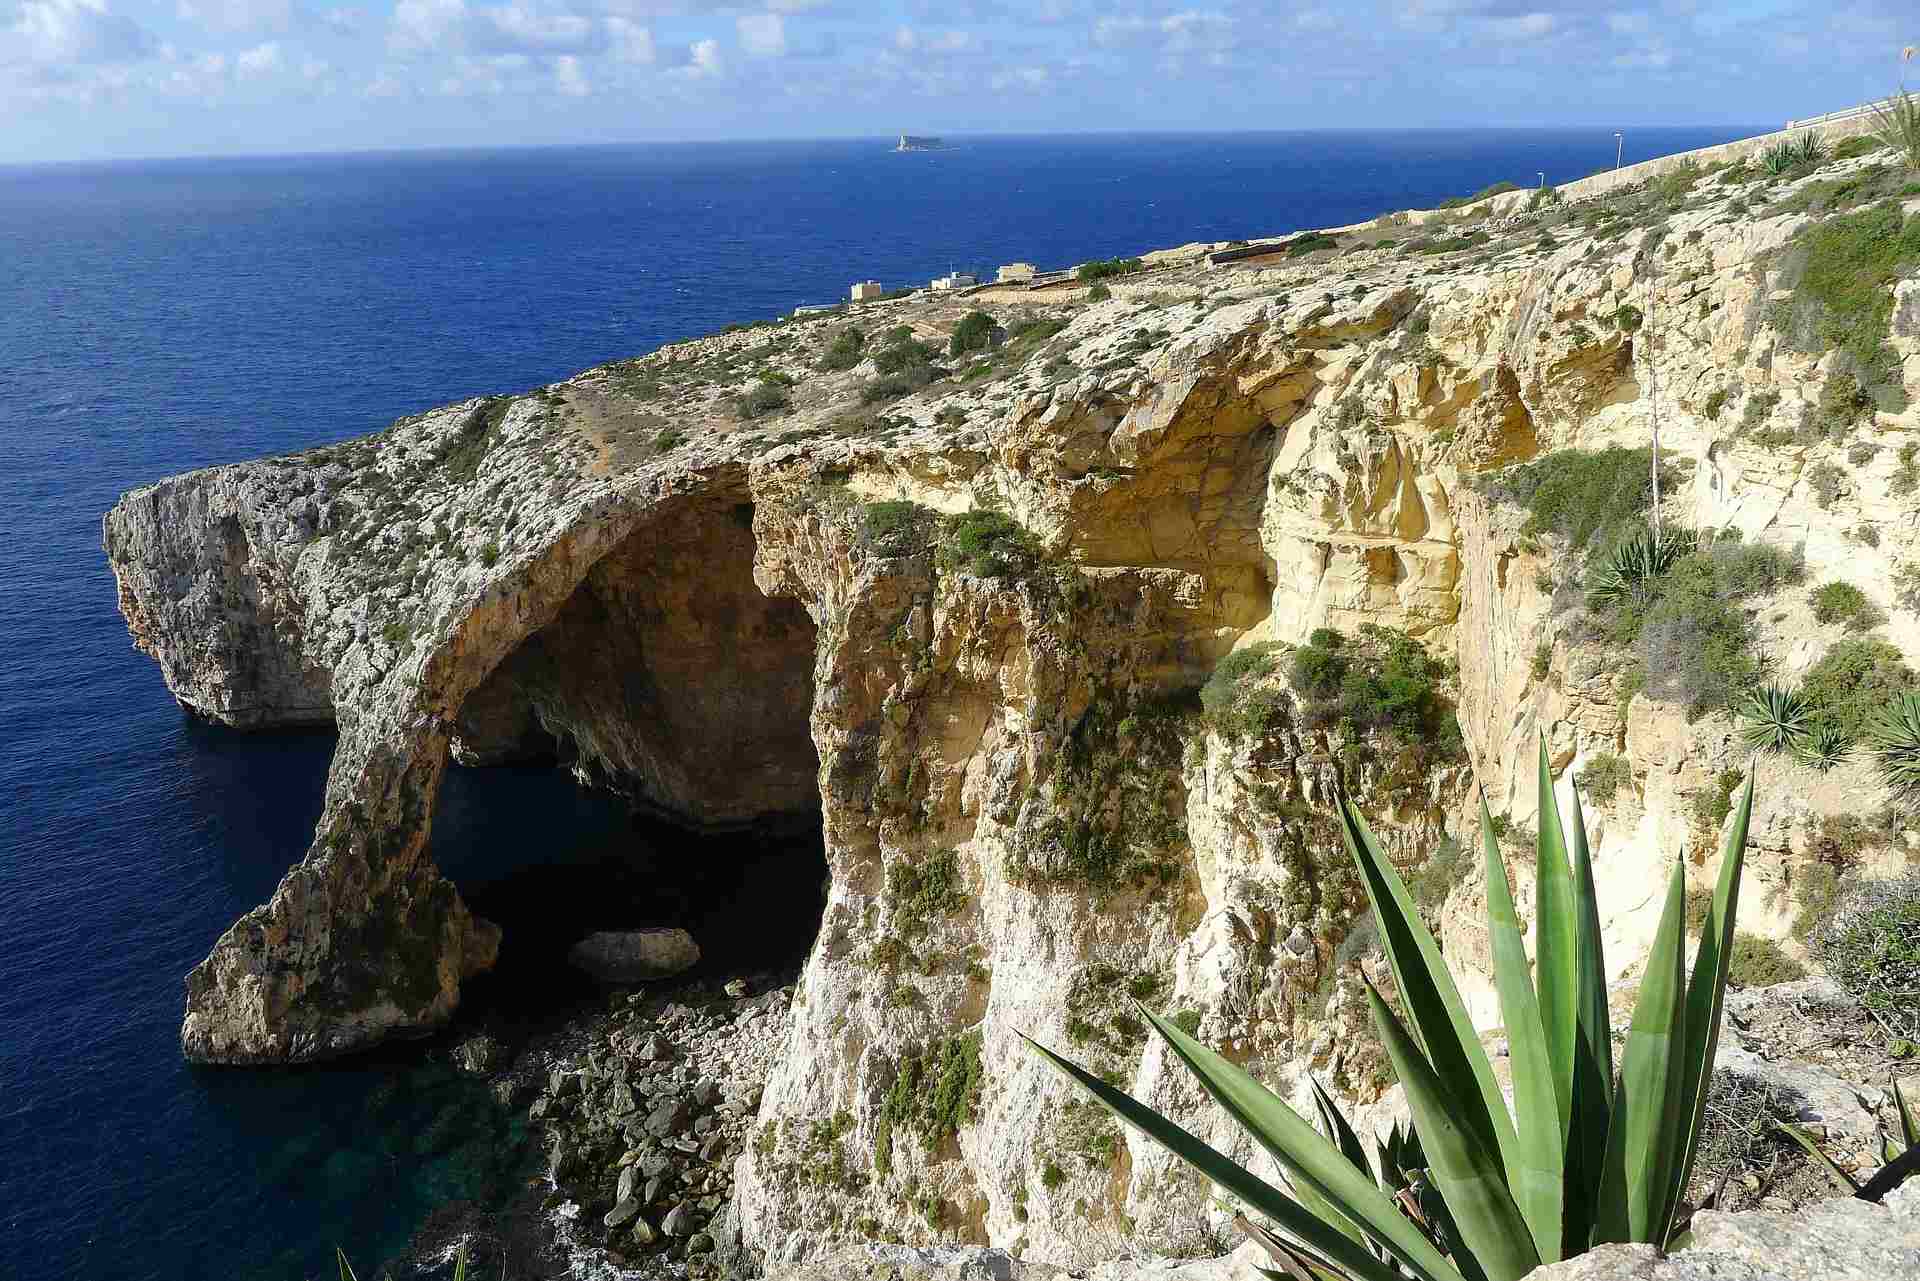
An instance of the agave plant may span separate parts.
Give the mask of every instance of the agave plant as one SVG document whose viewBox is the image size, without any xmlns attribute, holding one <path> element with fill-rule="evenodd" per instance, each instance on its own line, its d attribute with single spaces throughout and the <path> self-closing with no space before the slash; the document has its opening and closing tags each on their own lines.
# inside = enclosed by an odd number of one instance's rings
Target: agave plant
<svg viewBox="0 0 1920 1281">
<path fill-rule="evenodd" d="M 1824 146 L 1815 134 L 1809 131 L 1795 139 L 1782 141 L 1767 148 L 1761 156 L 1761 166 L 1769 176 L 1779 176 L 1797 168 L 1817 166 L 1826 155 Z"/>
<path fill-rule="evenodd" d="M 1588 843 L 1576 792 L 1570 824 L 1562 827 L 1543 740 L 1540 751 L 1535 932 L 1536 974 L 1532 974 L 1490 814 L 1481 806 L 1491 952 L 1509 1045 L 1515 1109 L 1511 1112 L 1455 984 L 1400 877 L 1344 790 L 1337 797 L 1344 844 L 1364 881 L 1406 1021 L 1368 984 L 1370 1012 L 1403 1087 L 1444 1222 L 1438 1232 L 1413 1219 L 1356 1155 L 1329 1141 L 1254 1078 L 1158 1015 L 1142 1013 L 1208 1092 L 1284 1169 L 1293 1197 L 1242 1167 L 1180 1126 L 1035 1041 L 1033 1047 L 1101 1103 L 1272 1223 L 1272 1235 L 1311 1264 L 1308 1275 L 1351 1281 L 1392 1281 L 1403 1273 L 1420 1281 L 1516 1281 L 1534 1268 L 1606 1242 L 1668 1242 L 1693 1168 L 1717 1041 L 1752 799 L 1751 777 L 1739 805 L 1690 980 L 1685 970 L 1685 887 L 1681 863 L 1674 866 L 1615 1084 L 1602 944 Z"/>
<path fill-rule="evenodd" d="M 1811 728 L 1796 749 L 1797 754 L 1804 763 L 1821 772 L 1827 772 L 1843 763 L 1852 751 L 1853 741 L 1838 725 L 1822 724 Z"/>
<path fill-rule="evenodd" d="M 1610 605 L 1645 596 L 1656 581 L 1670 571 L 1675 563 L 1695 549 L 1697 538 L 1693 531 L 1681 528 L 1669 528 L 1661 531 L 1641 530 L 1616 545 L 1600 560 L 1590 580 L 1589 599 L 1593 604 Z"/>
<path fill-rule="evenodd" d="M 1741 706 L 1741 714 L 1747 722 L 1741 732 L 1743 742 L 1750 750 L 1784 752 L 1799 750 L 1808 738 L 1813 709 L 1809 700 L 1799 691 L 1776 685 L 1770 684 L 1750 690 Z"/>
<path fill-rule="evenodd" d="M 1872 132 L 1881 142 L 1899 155 L 1908 167 L 1920 169 L 1920 97 L 1902 90 L 1874 109 Z"/>
<path fill-rule="evenodd" d="M 1903 694 L 1870 724 L 1865 745 L 1882 783 L 1900 802 L 1912 804 L 1920 801 L 1920 694 L 1909 692 Z"/>
<path fill-rule="evenodd" d="M 1881 1141 L 1882 1168 L 1863 1184 L 1833 1161 L 1805 1129 L 1792 1123 L 1776 1121 L 1775 1126 L 1809 1153 L 1841 1191 L 1861 1199 L 1877 1202 L 1889 1191 L 1920 1171 L 1920 1116 L 1906 1098 L 1896 1078 L 1892 1085 L 1892 1100 L 1901 1130 L 1900 1142 L 1883 1133 Z"/>
</svg>

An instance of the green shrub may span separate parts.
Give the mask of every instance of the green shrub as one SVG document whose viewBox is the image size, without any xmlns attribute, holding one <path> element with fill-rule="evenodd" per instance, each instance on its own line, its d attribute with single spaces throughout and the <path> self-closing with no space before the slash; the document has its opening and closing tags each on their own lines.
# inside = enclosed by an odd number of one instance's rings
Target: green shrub
<svg viewBox="0 0 1920 1281">
<path fill-rule="evenodd" d="M 1720 387 L 1708 395 L 1703 406 L 1703 416 L 1709 419 L 1718 418 L 1724 409 L 1730 394 L 1728 388 Z"/>
<path fill-rule="evenodd" d="M 1788 954 L 1778 941 L 1737 931 L 1733 940 L 1727 978 L 1732 986 L 1743 988 L 1763 987 L 1796 980 L 1806 977 L 1806 967 Z"/>
<path fill-rule="evenodd" d="M 938 557 L 942 570 L 963 572 L 981 578 L 1023 577 L 1032 574 L 1043 562 L 1044 554 L 1037 538 L 1009 515 L 993 509 L 977 509 L 943 519 Z"/>
<path fill-rule="evenodd" d="M 1814 928 L 1813 954 L 1830 976 L 1872 1012 L 1892 1036 L 1920 1041 L 1920 878 L 1909 877 L 1899 880 L 1861 883 L 1842 894 L 1831 917 Z"/>
<path fill-rule="evenodd" d="M 1836 726 L 1829 724 L 1813 725 L 1794 751 L 1801 761 L 1819 772 L 1827 772 L 1843 763 L 1851 753 L 1853 746 L 1852 740 Z"/>
<path fill-rule="evenodd" d="M 1407 880 L 1407 887 L 1417 907 L 1430 919 L 1435 918 L 1454 888 L 1479 869 L 1475 850 L 1449 833 L 1444 833 L 1424 862 L 1410 873 Z"/>
<path fill-rule="evenodd" d="M 1705 553 L 1714 561 L 1717 580 L 1732 599 L 1743 600 L 1756 595 L 1768 594 L 1804 581 L 1806 570 L 1804 544 L 1796 544 L 1791 552 L 1765 542 L 1749 543 L 1724 536 L 1709 546 Z"/>
<path fill-rule="evenodd" d="M 867 504 L 864 510 L 862 524 L 862 544 L 879 555 L 890 557 L 912 555 L 924 550 L 938 519 L 936 513 L 918 504 L 907 501 L 886 501 Z"/>
<path fill-rule="evenodd" d="M 1751 433 L 1757 430 L 1772 414 L 1779 404 L 1782 398 L 1778 391 L 1770 390 L 1751 394 L 1742 410 L 1740 426 L 1744 433 Z"/>
<path fill-rule="evenodd" d="M 1302 700 L 1302 718 L 1312 729 L 1338 726 L 1349 739 L 1363 733 L 1379 733 L 1406 748 L 1432 751 L 1442 758 L 1458 755 L 1464 748 L 1452 705 L 1442 691 L 1448 668 L 1407 633 L 1364 623 L 1351 640 L 1330 629 L 1317 629 L 1290 657 L 1290 677 Z"/>
<path fill-rule="evenodd" d="M 1602 626 L 1616 644 L 1633 646 L 1645 692 L 1659 700 L 1682 704 L 1690 717 L 1724 706 L 1759 679 L 1760 663 L 1753 649 L 1753 625 L 1727 587 L 1720 564 L 1710 550 L 1680 558 L 1645 597 L 1627 602 L 1601 616 Z"/>
<path fill-rule="evenodd" d="M 1529 463 L 1488 474 L 1478 482 L 1480 490 L 1494 499 L 1526 508 L 1529 516 L 1522 529 L 1523 535 L 1554 534 L 1564 539 L 1575 552 L 1594 544 L 1611 547 L 1625 532 L 1643 525 L 1652 497 L 1651 450 L 1610 447 L 1599 451 L 1561 450 Z M 1663 465 L 1662 490 L 1677 482 L 1678 473 Z"/>
<path fill-rule="evenodd" d="M 1797 170 L 1810 169 L 1818 165 L 1825 157 L 1825 148 L 1816 135 L 1809 130 L 1796 139 L 1779 142 L 1767 148 L 1761 155 L 1760 167 L 1769 176 L 1785 176 Z"/>
<path fill-rule="evenodd" d="M 949 354 L 956 357 L 970 352 L 987 350 L 992 346 L 996 325 L 992 316 L 983 311 L 975 310 L 967 314 L 958 322 L 949 342 Z"/>
<path fill-rule="evenodd" d="M 1309 232 L 1286 243 L 1283 247 L 1287 257 L 1301 257 L 1317 251 L 1337 249 L 1339 242 L 1336 238 L 1317 232 Z"/>
<path fill-rule="evenodd" d="M 1087 302 L 1094 303 L 1108 301 L 1112 296 L 1111 289 L 1103 283 L 1096 283 L 1087 292 L 1085 296 Z"/>
<path fill-rule="evenodd" d="M 1920 441 L 1909 441 L 1901 446 L 1897 456 L 1898 466 L 1889 486 L 1890 493 L 1900 496 L 1910 495 L 1920 486 Z"/>
<path fill-rule="evenodd" d="M 1617 754 L 1603 753 L 1595 756 L 1577 776 L 1589 797 L 1596 803 L 1603 805 L 1609 804 L 1622 786 L 1632 787 L 1632 767 L 1627 758 Z"/>
<path fill-rule="evenodd" d="M 1898 357 L 1888 343 L 1893 306 L 1892 285 L 1920 260 L 1920 215 L 1906 217 L 1899 202 L 1890 200 L 1869 208 L 1815 222 L 1801 233 L 1783 269 L 1782 283 L 1793 291 L 1779 326 L 1786 341 L 1798 350 L 1820 354 L 1837 348 L 1844 354 L 1843 366 L 1878 408 L 1897 413 L 1907 405 L 1900 383 Z"/>
<path fill-rule="evenodd" d="M 1843 161 L 1860 158 L 1882 148 L 1885 144 L 1875 137 L 1863 135 L 1848 138 L 1839 143 L 1834 149 L 1832 154 L 1834 161 Z"/>
<path fill-rule="evenodd" d="M 1285 725 L 1289 704 L 1286 694 L 1272 683 L 1285 647 L 1265 642 L 1231 652 L 1218 663 L 1199 693 L 1205 722 L 1221 736 L 1230 739 L 1259 738 Z"/>
<path fill-rule="evenodd" d="M 853 368 L 863 357 L 865 345 L 865 336 L 860 330 L 850 327 L 841 331 L 831 342 L 817 364 L 820 369 L 830 371 L 842 371 Z"/>
<path fill-rule="evenodd" d="M 1511 181 L 1501 181 L 1482 188 L 1470 196 L 1454 197 L 1442 201 L 1438 208 L 1445 209 L 1463 208 L 1481 202 L 1494 196 L 1521 189 Z"/>
<path fill-rule="evenodd" d="M 1622 304 L 1614 313 L 1612 319 L 1617 328 L 1629 333 L 1635 332 L 1643 326 L 1644 316 L 1640 309 L 1631 305 Z"/>
<path fill-rule="evenodd" d="M 1849 631 L 1868 630 L 1885 622 L 1885 613 L 1872 603 L 1862 590 L 1848 582 L 1837 580 L 1822 584 L 1811 593 L 1810 600 L 1816 620 L 1821 624 L 1844 623 Z"/>
<path fill-rule="evenodd" d="M 1089 261 L 1078 266 L 1075 277 L 1082 282 L 1094 282 L 1139 271 L 1143 265 L 1142 260 L 1136 257 Z"/>
<path fill-rule="evenodd" d="M 1858 741 L 1868 722 L 1916 681 L 1915 673 L 1907 666 L 1899 648 L 1877 638 L 1857 637 L 1838 640 L 1804 676 L 1799 689 L 1812 708 L 1810 727 L 1833 726 L 1850 741 Z"/>
<path fill-rule="evenodd" d="M 1908 169 L 1920 169 L 1920 97 L 1902 90 L 1874 111 L 1874 141 L 1892 150 Z"/>
<path fill-rule="evenodd" d="M 1705 830 L 1716 831 L 1731 811 L 1733 795 L 1745 777 L 1739 770 L 1728 770 L 1718 774 L 1704 787 L 1693 793 L 1689 803 L 1689 813 L 1695 824 Z"/>
<path fill-rule="evenodd" d="M 1823 460 L 1810 469 L 1807 475 L 1807 482 L 1809 489 L 1822 509 L 1828 509 L 1847 487 L 1848 475 L 1845 469 L 1830 461 Z"/>
<path fill-rule="evenodd" d="M 1530 659 L 1530 672 L 1535 680 L 1543 680 L 1550 674 L 1553 650 L 1551 641 L 1542 641 L 1536 647 Z"/>
<path fill-rule="evenodd" d="M 792 406 L 786 387 L 777 381 L 764 378 L 746 393 L 735 397 L 733 401 L 734 412 L 740 420 L 748 421 L 786 410 Z"/>
</svg>

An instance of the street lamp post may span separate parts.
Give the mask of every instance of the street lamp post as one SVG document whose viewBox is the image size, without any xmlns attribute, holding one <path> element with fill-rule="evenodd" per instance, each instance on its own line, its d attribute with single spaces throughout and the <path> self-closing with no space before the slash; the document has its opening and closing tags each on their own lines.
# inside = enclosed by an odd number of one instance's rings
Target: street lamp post
<svg viewBox="0 0 1920 1281">
<path fill-rule="evenodd" d="M 1617 130 L 1613 135 L 1616 139 L 1616 171 L 1621 167 L 1623 151 L 1623 134 Z"/>
<path fill-rule="evenodd" d="M 1538 178 L 1539 180 L 1538 185 L 1539 189 L 1544 189 L 1544 184 L 1545 176 L 1544 171 L 1538 171 Z"/>
</svg>

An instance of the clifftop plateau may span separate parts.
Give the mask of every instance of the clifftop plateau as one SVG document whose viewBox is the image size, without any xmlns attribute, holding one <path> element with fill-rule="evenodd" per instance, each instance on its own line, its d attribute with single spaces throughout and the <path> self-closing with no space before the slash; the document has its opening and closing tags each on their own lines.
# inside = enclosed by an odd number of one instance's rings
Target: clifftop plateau
<svg viewBox="0 0 1920 1281">
<path fill-rule="evenodd" d="M 1467 820 L 1476 782 L 1514 833 L 1534 819 L 1533 742 L 1544 734 L 1562 787 L 1586 782 L 1613 977 L 1630 988 L 1657 912 L 1654 872 L 1684 851 L 1694 885 L 1712 883 L 1728 775 L 1747 760 L 1726 698 L 1757 678 L 1796 681 L 1844 650 L 1892 682 L 1920 657 L 1920 187 L 1884 153 L 1857 147 L 1807 172 L 1686 169 L 1582 203 L 1523 197 L 1297 238 L 1218 266 L 1192 245 L 1104 285 L 896 301 L 679 343 L 520 395 L 481 398 L 404 419 L 364 440 L 176 477 L 126 494 L 103 523 L 124 617 L 184 708 L 237 728 L 334 721 L 340 733 L 314 841 L 268 902 L 236 922 L 188 978 L 182 1048 L 209 1063 L 305 1062 L 443 1026 L 500 941 L 424 853 L 443 771 L 544 754 L 696 831 L 818 814 L 832 877 L 823 917 L 716 1234 L 772 1267 L 858 1240 L 980 1243 L 1067 1266 L 1132 1252 L 1219 1253 L 1233 1235 L 1193 1175 L 1075 1101 L 1017 1033 L 1065 1046 L 1227 1152 L 1254 1154 L 1129 1014 L 1132 998 L 1172 1011 L 1284 1092 L 1319 1072 L 1363 1105 L 1382 1099 L 1387 1079 L 1353 976 L 1372 946 L 1324 801 L 1345 768 L 1492 1021 Z M 1821 771 L 1782 755 L 1761 758 L 1743 932 L 1803 959 L 1811 892 L 1849 875 L 1903 875 L 1920 835 L 1856 753 Z M 1675 596 L 1631 619 L 1587 602 L 1582 563 L 1650 507 L 1639 487 L 1657 429 L 1663 520 L 1698 532 L 1699 608 Z"/>
</svg>

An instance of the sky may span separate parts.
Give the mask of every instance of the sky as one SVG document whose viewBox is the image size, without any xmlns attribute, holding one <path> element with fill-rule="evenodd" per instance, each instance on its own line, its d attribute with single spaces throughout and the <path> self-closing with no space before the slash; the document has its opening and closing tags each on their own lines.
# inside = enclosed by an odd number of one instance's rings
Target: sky
<svg viewBox="0 0 1920 1281">
<path fill-rule="evenodd" d="M 1920 41 L 1920 4 L 1913 0 L 1668 0 L 1618 7 L 1572 0 L 1220 0 L 1195 4 L 1108 0 L 761 0 L 747 5 L 668 0 L 0 0 L 0 163 L 395 148 L 757 138 L 1046 132 L 1768 123 L 1837 108 L 1889 92 L 1900 77 L 1899 47 Z"/>
</svg>

